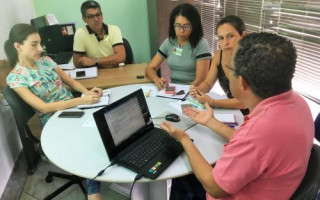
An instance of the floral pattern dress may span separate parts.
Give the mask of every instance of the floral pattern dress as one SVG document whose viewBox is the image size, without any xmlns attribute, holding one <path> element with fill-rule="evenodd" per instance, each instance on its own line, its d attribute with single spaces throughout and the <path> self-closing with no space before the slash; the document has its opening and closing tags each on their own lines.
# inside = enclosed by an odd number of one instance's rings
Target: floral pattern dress
<svg viewBox="0 0 320 200">
<path fill-rule="evenodd" d="M 37 70 L 27 68 L 18 64 L 12 70 L 7 77 L 6 81 L 10 88 L 26 87 L 34 94 L 47 103 L 59 101 L 64 101 L 73 98 L 72 94 L 65 88 L 60 77 L 59 76 L 56 71 L 57 64 L 49 57 L 43 57 L 35 62 L 38 68 Z M 45 114 L 40 112 L 36 110 L 40 117 L 42 128 L 45 124 L 54 113 L 49 113 Z"/>
</svg>

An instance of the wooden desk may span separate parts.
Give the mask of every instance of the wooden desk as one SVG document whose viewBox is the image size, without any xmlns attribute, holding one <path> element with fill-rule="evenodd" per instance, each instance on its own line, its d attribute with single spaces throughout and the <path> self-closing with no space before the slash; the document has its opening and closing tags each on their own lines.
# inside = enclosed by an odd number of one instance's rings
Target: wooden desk
<svg viewBox="0 0 320 200">
<path fill-rule="evenodd" d="M 103 89 L 107 88 L 119 86 L 132 84 L 147 83 L 151 83 L 151 81 L 146 78 L 145 75 L 145 71 L 147 64 L 148 63 L 140 63 L 138 64 L 132 64 L 124 65 L 123 67 L 109 68 L 99 68 L 98 71 L 98 78 L 84 79 L 77 80 L 87 88 L 98 87 Z M 142 76 L 145 78 L 139 79 L 137 78 L 137 76 Z"/>
</svg>

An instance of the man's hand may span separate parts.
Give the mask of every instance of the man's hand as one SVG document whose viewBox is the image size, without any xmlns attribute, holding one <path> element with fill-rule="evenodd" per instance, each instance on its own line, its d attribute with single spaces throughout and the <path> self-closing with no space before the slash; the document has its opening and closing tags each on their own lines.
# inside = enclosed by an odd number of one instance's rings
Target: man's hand
<svg viewBox="0 0 320 200">
<path fill-rule="evenodd" d="M 92 66 L 96 64 L 94 59 L 93 58 L 89 58 L 85 56 L 84 56 L 79 59 L 79 63 L 84 67 L 87 67 Z"/>
<path fill-rule="evenodd" d="M 207 126 L 208 123 L 211 118 L 214 118 L 213 111 L 213 110 L 209 105 L 208 103 L 205 103 L 206 110 L 205 111 L 201 111 L 197 109 L 190 107 L 188 107 L 183 110 L 186 115 L 198 123 L 202 125 Z"/>
<path fill-rule="evenodd" d="M 176 128 L 173 126 L 168 122 L 164 121 L 163 123 L 159 125 L 161 129 L 162 129 L 169 133 L 168 134 L 179 142 L 181 142 L 182 139 L 186 137 L 189 138 L 189 134 L 188 136 L 183 130 Z"/>
</svg>

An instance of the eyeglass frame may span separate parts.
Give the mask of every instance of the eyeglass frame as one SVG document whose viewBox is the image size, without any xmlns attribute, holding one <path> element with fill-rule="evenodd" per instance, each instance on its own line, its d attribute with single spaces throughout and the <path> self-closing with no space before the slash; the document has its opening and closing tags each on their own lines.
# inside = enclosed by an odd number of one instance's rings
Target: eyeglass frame
<svg viewBox="0 0 320 200">
<path fill-rule="evenodd" d="M 99 12 L 95 14 L 91 14 L 84 16 L 88 19 L 93 19 L 97 17 L 98 18 L 102 16 L 103 15 L 102 12 Z"/>
<path fill-rule="evenodd" d="M 177 30 L 181 31 L 181 30 L 185 31 L 189 31 L 192 30 L 192 25 L 190 24 L 186 24 L 182 25 L 178 24 L 173 24 L 174 29 Z"/>
</svg>

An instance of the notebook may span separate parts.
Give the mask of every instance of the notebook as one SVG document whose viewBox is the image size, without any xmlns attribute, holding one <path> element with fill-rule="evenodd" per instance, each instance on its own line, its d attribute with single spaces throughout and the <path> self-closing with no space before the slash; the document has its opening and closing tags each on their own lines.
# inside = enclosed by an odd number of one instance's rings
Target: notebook
<svg viewBox="0 0 320 200">
<path fill-rule="evenodd" d="M 77 108 L 82 109 L 93 108 L 105 106 L 109 104 L 110 97 L 111 93 L 111 89 L 106 89 L 104 90 L 103 91 L 101 98 L 100 96 L 100 101 L 96 103 L 92 104 L 88 104 L 78 105 Z M 83 96 L 84 96 L 84 94 L 80 95 Z"/>
<path fill-rule="evenodd" d="M 93 116 L 99 131 L 102 140 L 110 161 L 127 168 L 135 172 L 143 174 L 146 178 L 154 179 L 160 175 L 183 151 L 181 144 L 171 137 L 164 131 L 155 127 L 154 126 L 142 88 L 105 107 L 93 113 Z M 155 153 L 152 149 L 156 149 Z M 151 155 L 147 155 L 152 151 Z"/>
</svg>

